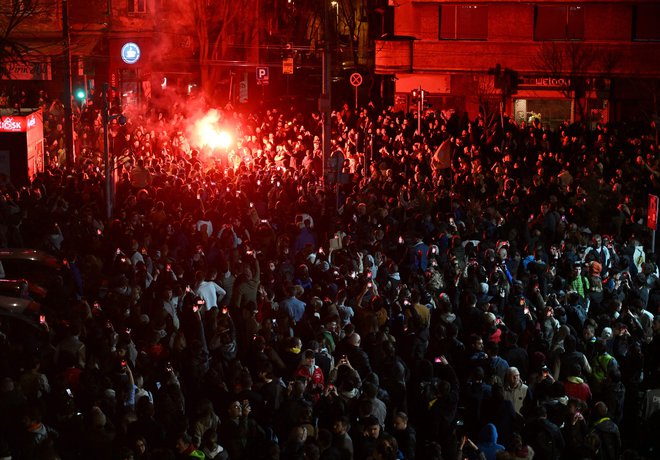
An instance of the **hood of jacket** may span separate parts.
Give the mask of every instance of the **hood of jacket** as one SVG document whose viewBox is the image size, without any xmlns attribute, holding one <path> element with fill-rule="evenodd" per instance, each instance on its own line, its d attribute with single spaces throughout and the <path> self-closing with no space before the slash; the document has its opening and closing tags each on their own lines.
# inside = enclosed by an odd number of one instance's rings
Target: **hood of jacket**
<svg viewBox="0 0 660 460">
<path fill-rule="evenodd" d="M 479 437 L 480 442 L 487 443 L 497 443 L 498 435 L 497 429 L 494 424 L 489 423 L 483 427 L 480 432 Z"/>
<path fill-rule="evenodd" d="M 619 432 L 618 427 L 608 416 L 599 420 L 594 423 L 594 429 L 601 431 L 601 432 L 613 434 Z"/>
</svg>

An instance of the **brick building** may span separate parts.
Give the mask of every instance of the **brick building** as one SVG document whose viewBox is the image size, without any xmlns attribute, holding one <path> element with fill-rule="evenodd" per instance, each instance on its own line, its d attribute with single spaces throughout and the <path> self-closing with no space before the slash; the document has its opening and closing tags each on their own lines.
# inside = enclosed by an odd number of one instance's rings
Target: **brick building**
<svg viewBox="0 0 660 460">
<path fill-rule="evenodd" d="M 421 86 L 430 102 L 475 116 L 480 111 L 487 113 L 498 112 L 501 103 L 505 112 L 520 120 L 539 115 L 543 122 L 553 126 L 561 121 L 585 119 L 592 123 L 619 119 L 646 118 L 658 113 L 657 97 L 660 93 L 660 2 L 639 0 L 530 1 L 390 0 L 389 4 L 394 13 L 394 33 L 376 43 L 376 72 L 390 77 L 382 87 L 395 104 L 404 107 L 409 104 L 412 90 Z"/>
</svg>

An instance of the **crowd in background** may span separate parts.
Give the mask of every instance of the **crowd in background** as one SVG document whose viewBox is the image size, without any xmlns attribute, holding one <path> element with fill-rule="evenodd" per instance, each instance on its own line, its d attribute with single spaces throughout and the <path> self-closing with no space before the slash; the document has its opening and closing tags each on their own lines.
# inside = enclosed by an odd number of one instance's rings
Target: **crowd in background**
<svg viewBox="0 0 660 460">
<path fill-rule="evenodd" d="M 105 220 L 100 103 L 93 98 L 77 112 L 76 148 L 79 153 L 75 168 L 63 165 L 62 105 L 41 93 L 49 168 L 22 189 L 0 179 L 0 246 L 41 248 L 63 259 L 62 275 L 47 287 L 45 341 L 2 342 L 0 356 L 0 456 L 22 459 L 72 458 L 127 459 L 205 458 L 210 459 L 580 459 L 657 458 L 660 447 L 656 434 L 660 424 L 660 281 L 646 216 L 648 194 L 658 190 L 660 167 L 653 127 L 564 125 L 550 130 L 538 118 L 518 125 L 506 116 L 469 118 L 450 111 L 425 111 L 419 133 L 416 115 L 368 106 L 356 111 L 346 106 L 332 114 L 332 149 L 345 157 L 341 180 L 323 180 L 321 116 L 288 108 L 246 112 L 230 107 L 218 111 L 221 123 L 233 126 L 236 142 L 225 151 L 196 146 L 187 129 L 192 119 L 186 104 L 148 108 L 109 128 L 119 170 L 112 221 Z"/>
</svg>

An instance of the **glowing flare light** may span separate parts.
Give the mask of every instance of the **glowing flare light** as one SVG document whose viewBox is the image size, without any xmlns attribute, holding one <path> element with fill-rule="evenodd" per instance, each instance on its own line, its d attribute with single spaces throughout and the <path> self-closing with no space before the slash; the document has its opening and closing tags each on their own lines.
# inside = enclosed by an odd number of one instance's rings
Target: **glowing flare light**
<svg viewBox="0 0 660 460">
<path fill-rule="evenodd" d="M 233 140 L 231 135 L 228 131 L 219 129 L 220 113 L 216 110 L 212 110 L 194 123 L 193 141 L 200 146 L 206 146 L 215 149 L 217 148 L 226 149 L 232 144 Z"/>
</svg>

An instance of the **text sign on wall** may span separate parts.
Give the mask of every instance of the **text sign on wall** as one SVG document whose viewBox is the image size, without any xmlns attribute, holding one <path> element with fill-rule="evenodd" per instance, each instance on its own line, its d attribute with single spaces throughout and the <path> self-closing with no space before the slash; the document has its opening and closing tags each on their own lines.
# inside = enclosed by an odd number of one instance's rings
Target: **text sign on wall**
<svg viewBox="0 0 660 460">
<path fill-rule="evenodd" d="M 536 87 L 559 88 L 567 88 L 571 87 L 571 82 L 570 78 L 566 77 L 536 77 L 522 76 L 519 82 L 518 87 Z"/>
<path fill-rule="evenodd" d="M 39 57 L 39 62 L 27 61 L 21 62 L 15 61 L 6 63 L 7 75 L 2 79 L 19 80 L 52 80 L 52 75 L 50 57 L 45 56 L 43 57 Z"/>
</svg>

